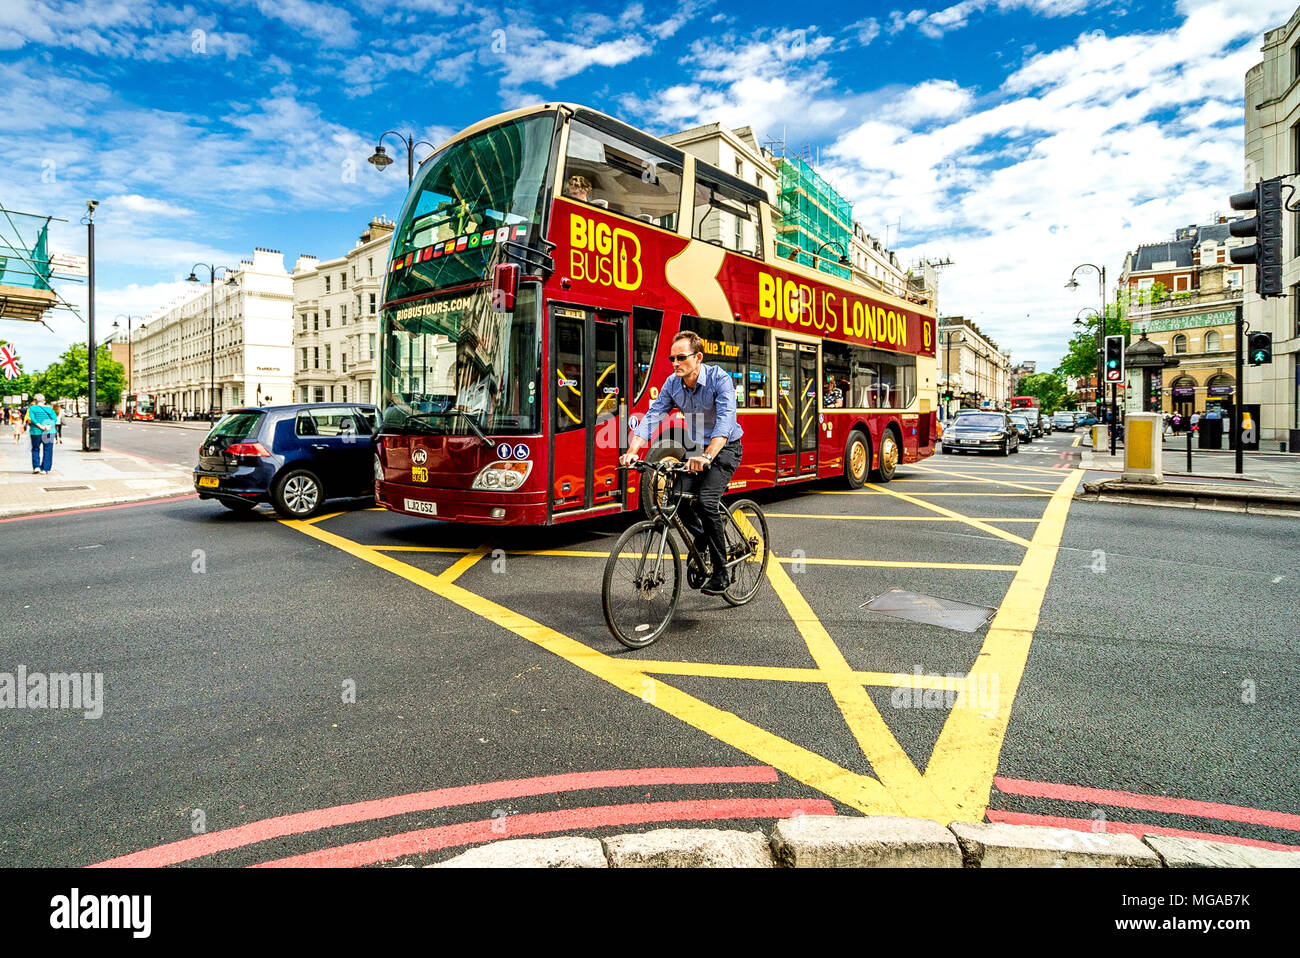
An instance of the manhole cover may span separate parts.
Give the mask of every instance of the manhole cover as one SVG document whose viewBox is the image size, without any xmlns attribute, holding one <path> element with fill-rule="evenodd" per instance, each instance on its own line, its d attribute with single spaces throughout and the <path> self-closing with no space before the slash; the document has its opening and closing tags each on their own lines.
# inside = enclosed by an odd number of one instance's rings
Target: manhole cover
<svg viewBox="0 0 1300 958">
<path fill-rule="evenodd" d="M 996 610 L 959 601 L 894 589 L 863 604 L 860 608 L 893 617 L 965 632 L 975 632 L 987 625 Z"/>
<path fill-rule="evenodd" d="M 43 487 L 44 491 L 49 492 L 67 491 L 86 490 L 90 490 L 92 487 L 85 485 L 69 485 L 65 486 Z"/>
</svg>

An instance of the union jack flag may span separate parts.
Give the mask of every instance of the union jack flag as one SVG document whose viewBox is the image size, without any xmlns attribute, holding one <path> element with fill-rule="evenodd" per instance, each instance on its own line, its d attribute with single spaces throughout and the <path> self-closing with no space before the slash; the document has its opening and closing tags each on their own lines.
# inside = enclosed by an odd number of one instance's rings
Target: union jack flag
<svg viewBox="0 0 1300 958">
<path fill-rule="evenodd" d="M 16 379 L 21 373 L 18 357 L 7 344 L 0 347 L 0 368 L 2 368 L 6 379 Z"/>
</svg>

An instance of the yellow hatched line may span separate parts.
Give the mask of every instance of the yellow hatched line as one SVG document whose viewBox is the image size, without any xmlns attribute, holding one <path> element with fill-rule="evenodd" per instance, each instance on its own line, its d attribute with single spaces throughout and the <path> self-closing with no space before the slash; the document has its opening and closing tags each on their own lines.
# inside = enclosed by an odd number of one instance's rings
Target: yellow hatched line
<svg viewBox="0 0 1300 958">
<path fill-rule="evenodd" d="M 907 521 L 930 522 L 954 522 L 963 521 L 957 518 L 934 515 L 912 516 L 866 515 L 833 515 L 765 512 L 766 518 L 817 519 L 863 521 Z M 1038 523 L 1042 517 L 1027 518 L 1019 517 L 992 518 L 980 517 L 987 522 Z"/>
<path fill-rule="evenodd" d="M 992 474 L 1014 473 L 1025 472 L 1059 475 L 1060 470 L 1053 469 L 1049 467 L 1039 467 L 1027 465 L 1018 465 L 1014 466 L 989 466 L 983 467 Z M 938 474 L 945 474 L 948 467 L 947 460 L 940 460 L 945 464 L 942 466 L 917 463 L 907 465 L 909 469 L 913 468 L 926 472 Z M 952 462 L 951 467 L 964 471 L 981 468 L 979 463 L 972 462 L 967 466 L 958 466 Z"/>
<path fill-rule="evenodd" d="M 1042 492 L 998 493 L 972 492 L 918 492 L 913 495 L 929 497 L 939 496 L 952 497 L 1012 497 L 1019 498 L 1050 497 L 1054 494 L 1043 490 Z M 826 495 L 899 495 L 879 488 L 872 484 L 870 489 L 860 490 L 807 490 L 808 493 Z"/>
<path fill-rule="evenodd" d="M 460 559 L 438 577 L 443 582 L 452 583 L 462 574 L 469 569 L 491 550 L 491 543 L 484 543 Z"/>
<path fill-rule="evenodd" d="M 613 658 L 574 639 L 424 570 L 417 569 L 376 549 L 369 548 L 303 522 L 287 521 L 283 524 L 404 579 L 519 636 L 633 696 L 646 701 L 699 730 L 865 814 L 902 814 L 901 807 L 878 780 L 843 768 L 829 760 L 648 675 L 635 660 Z"/>
<path fill-rule="evenodd" d="M 890 491 L 874 484 L 868 484 L 869 487 L 896 497 L 902 500 L 940 514 L 955 518 L 975 528 L 979 529 L 997 537 L 1028 548 L 1029 541 L 1014 534 L 990 525 L 981 520 L 956 513 L 936 504 L 926 502 L 905 494 Z"/>
<path fill-rule="evenodd" d="M 826 684 L 829 674 L 818 668 L 804 668 L 667 661 L 663 660 L 636 660 L 636 667 L 645 672 L 656 674 L 725 678 L 744 680 L 795 682 Z M 865 671 L 853 671 L 852 676 L 854 681 L 865 686 L 948 690 L 959 691 L 967 687 L 967 679 L 938 675 Z"/>
<path fill-rule="evenodd" d="M 988 804 L 992 783 L 1015 696 L 1018 690 L 1075 491 L 1084 471 L 1075 468 L 1067 475 L 1053 497 L 1028 549 L 1020 568 L 994 618 L 965 685 L 946 720 L 927 767 L 926 780 L 950 808 L 951 820 L 982 821 Z M 971 688 L 991 688 L 996 694 L 994 715 L 983 713 L 968 700 Z"/>
<path fill-rule="evenodd" d="M 399 546 L 383 544 L 356 544 L 362 548 L 372 549 L 387 552 L 425 552 L 448 553 L 471 553 L 473 549 L 464 547 L 418 546 Z"/>
<path fill-rule="evenodd" d="M 811 608 L 778 562 L 768 566 L 768 578 L 801 634 L 835 702 L 877 777 L 889 794 L 907 814 L 929 817 L 940 812 L 938 799 L 925 783 L 921 774 L 890 731 L 865 688 L 856 681 L 854 672 Z"/>
<path fill-rule="evenodd" d="M 972 482 L 990 484 L 1037 492 L 1046 491 L 1036 486 L 1031 486 L 1023 483 L 983 477 L 969 473 L 957 472 L 952 472 L 948 475 L 959 478 L 951 480 L 921 480 L 925 481 L 954 482 L 961 484 Z M 1039 482 L 1050 482 L 1054 489 L 1060 482 L 1059 477 L 1053 480 L 1044 479 Z"/>
<path fill-rule="evenodd" d="M 951 477 L 964 476 L 969 478 L 905 479 L 893 479 L 890 484 L 895 485 L 902 483 L 931 483 L 954 484 L 977 484 L 996 481 L 976 474 L 950 473 Z M 1022 483 L 1030 483 L 1049 484 L 1054 487 L 1058 485 L 1060 481 L 1045 477 L 1041 479 L 1023 479 L 1018 481 Z"/>
<path fill-rule="evenodd" d="M 803 563 L 807 565 L 818 565 L 920 569 L 954 570 L 1001 571 L 1016 571 L 1020 566 L 1012 564 L 980 564 L 966 563 L 877 560 L 827 559 L 804 558 L 800 559 L 781 557 L 777 557 L 777 561 L 786 564 Z"/>
</svg>

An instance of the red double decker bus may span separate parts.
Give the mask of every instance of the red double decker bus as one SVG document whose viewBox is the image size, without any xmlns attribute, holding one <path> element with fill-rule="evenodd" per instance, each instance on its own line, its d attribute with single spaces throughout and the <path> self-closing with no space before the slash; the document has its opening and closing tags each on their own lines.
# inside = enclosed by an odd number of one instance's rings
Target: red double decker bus
<svg viewBox="0 0 1300 958">
<path fill-rule="evenodd" d="M 126 393 L 124 400 L 123 415 L 127 420 L 138 421 L 152 421 L 155 417 L 154 397 L 149 393 Z"/>
<path fill-rule="evenodd" d="M 926 304 L 905 300 L 781 258 L 775 250 L 774 211 L 764 190 L 597 111 L 553 103 L 500 115 L 460 132 L 421 164 L 393 237 L 380 320 L 380 404 L 383 411 L 376 465 L 376 497 L 384 509 L 459 522 L 524 525 L 550 524 L 638 508 L 637 477 L 616 468 L 629 434 L 671 371 L 666 348 L 678 330 L 695 330 L 704 340 L 706 357 L 734 377 L 745 456 L 728 489 L 746 491 L 840 475 L 853 487 L 933 454 L 937 428 L 935 312 Z M 679 413 L 652 439 L 651 458 L 688 453 Z"/>
</svg>

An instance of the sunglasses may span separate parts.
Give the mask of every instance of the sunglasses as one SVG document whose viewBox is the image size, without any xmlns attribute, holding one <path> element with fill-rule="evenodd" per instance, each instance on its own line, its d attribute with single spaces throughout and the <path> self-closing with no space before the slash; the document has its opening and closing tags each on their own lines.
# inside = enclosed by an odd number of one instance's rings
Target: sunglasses
<svg viewBox="0 0 1300 958">
<path fill-rule="evenodd" d="M 670 355 L 669 359 L 674 362 L 683 362 L 688 359 L 693 357 L 696 354 L 692 353 L 692 354 Z"/>
</svg>

